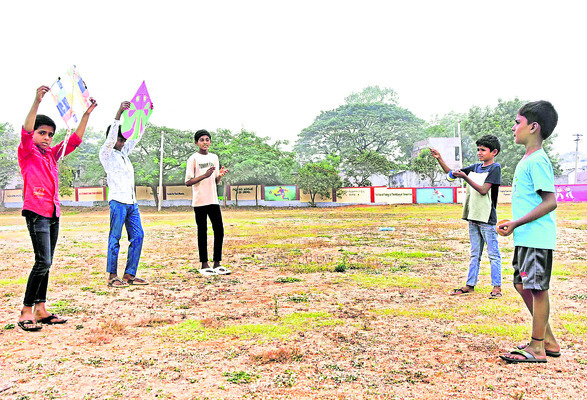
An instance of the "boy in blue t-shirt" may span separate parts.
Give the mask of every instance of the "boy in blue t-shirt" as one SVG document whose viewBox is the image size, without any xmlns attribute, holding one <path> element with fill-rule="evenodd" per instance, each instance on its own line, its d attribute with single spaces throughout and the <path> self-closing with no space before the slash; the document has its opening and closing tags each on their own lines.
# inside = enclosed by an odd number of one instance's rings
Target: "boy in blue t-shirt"
<svg viewBox="0 0 587 400">
<path fill-rule="evenodd" d="M 491 271 L 491 277 L 493 288 L 490 294 L 490 298 L 497 298 L 502 296 L 501 289 L 502 274 L 501 269 L 501 257 L 498 246 L 497 233 L 495 227 L 497 220 L 496 210 L 499 188 L 501 181 L 501 166 L 493 160 L 500 150 L 500 143 L 497 137 L 493 135 L 485 135 L 476 141 L 478 158 L 480 162 L 466 167 L 461 170 L 451 171 L 437 150 L 430 149 L 432 156 L 437 159 L 442 169 L 454 177 L 462 178 L 468 183 L 462 218 L 469 221 L 469 233 L 471 244 L 471 258 L 466 285 L 453 291 L 450 295 L 461 295 L 473 293 L 478 280 L 479 270 L 484 244 L 487 243 L 487 250 L 490 261 Z"/>
<path fill-rule="evenodd" d="M 556 243 L 556 219 L 554 211 L 557 207 L 552 164 L 542 147 L 542 142 L 551 135 L 558 121 L 558 114 L 550 102 L 544 101 L 538 101 L 525 104 L 519 111 L 513 129 L 515 143 L 524 145 L 526 149 L 525 155 L 516 167 L 513 183 L 512 204 L 513 220 L 499 225 L 498 232 L 505 236 L 513 233 L 515 249 L 512 263 L 514 270 L 514 285 L 533 317 L 531 342 L 499 357 L 510 363 L 545 363 L 547 356 L 556 357 L 560 356 L 560 347 L 555 338 L 549 324 L 550 305 L 548 292 L 553 260 L 553 253 Z"/>
</svg>

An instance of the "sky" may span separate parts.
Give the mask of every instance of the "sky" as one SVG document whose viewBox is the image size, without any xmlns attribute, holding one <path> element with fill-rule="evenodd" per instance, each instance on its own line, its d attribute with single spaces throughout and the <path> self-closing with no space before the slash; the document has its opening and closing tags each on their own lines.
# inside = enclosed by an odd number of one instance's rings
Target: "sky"
<svg viewBox="0 0 587 400">
<path fill-rule="evenodd" d="M 90 117 L 89 126 L 102 131 L 111 123 L 121 101 L 130 99 L 144 79 L 155 107 L 150 122 L 177 129 L 246 129 L 264 137 L 295 142 L 300 131 L 312 124 L 320 112 L 338 108 L 349 94 L 376 85 L 396 90 L 400 105 L 426 121 L 450 112 L 467 112 L 472 105 L 494 107 L 499 99 L 550 100 L 560 113 L 555 147 L 560 154 L 575 150 L 574 134 L 583 134 L 579 150 L 587 154 L 587 136 L 582 124 L 587 101 L 587 79 L 585 57 L 587 26 L 584 22 L 585 8 L 575 1 L 427 1 L 317 0 L 275 1 L 140 1 L 52 2 L 33 0 L 3 4 L 0 30 L 2 57 L 2 80 L 0 102 L 0 120 L 20 129 L 40 84 L 49 86 L 75 64 L 99 106 Z M 59 128 L 64 126 L 51 97 L 47 95 L 38 111 L 54 118 Z"/>
</svg>

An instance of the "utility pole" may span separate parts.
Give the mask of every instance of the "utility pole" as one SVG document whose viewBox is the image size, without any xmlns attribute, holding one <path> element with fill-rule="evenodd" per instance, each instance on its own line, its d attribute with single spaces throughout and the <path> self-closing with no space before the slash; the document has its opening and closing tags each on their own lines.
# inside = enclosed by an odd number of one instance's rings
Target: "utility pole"
<svg viewBox="0 0 587 400">
<path fill-rule="evenodd" d="M 158 204 L 158 211 L 161 211 L 161 205 L 163 197 L 163 187 L 162 183 L 163 179 L 163 152 L 164 136 L 164 132 L 162 129 L 161 133 L 161 137 L 160 156 L 160 166 L 159 183 Z"/>
<path fill-rule="evenodd" d="M 574 184 L 577 184 L 578 166 L 578 153 L 579 141 L 581 140 L 580 137 L 584 135 L 578 133 L 575 136 L 577 137 L 573 140 L 576 142 L 575 164 L 575 167 L 574 172 L 575 170 L 574 177 Z"/>
</svg>

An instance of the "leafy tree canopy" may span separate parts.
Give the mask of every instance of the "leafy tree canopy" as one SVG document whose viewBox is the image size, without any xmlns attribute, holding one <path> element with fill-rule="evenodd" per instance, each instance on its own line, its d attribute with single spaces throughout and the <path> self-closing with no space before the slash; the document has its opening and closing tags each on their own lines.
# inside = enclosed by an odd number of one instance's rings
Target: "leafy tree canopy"
<svg viewBox="0 0 587 400">
<path fill-rule="evenodd" d="M 300 134 L 294 148 L 302 160 L 310 160 L 323 159 L 329 155 L 337 155 L 344 159 L 352 155 L 358 155 L 366 151 L 372 151 L 383 155 L 392 160 L 408 160 L 413 142 L 424 137 L 423 122 L 408 110 L 398 106 L 395 93 L 392 89 L 382 89 L 376 86 L 366 88 L 360 93 L 354 93 L 346 98 L 346 103 L 334 110 L 322 112 L 309 127 L 305 128 Z"/>
<path fill-rule="evenodd" d="M 344 184 L 347 186 L 370 186 L 372 182 L 368 179 L 374 175 L 387 175 L 391 167 L 391 164 L 385 156 L 373 151 L 364 151 L 359 154 L 352 154 L 347 157 L 342 164 L 344 167 L 343 172 L 345 176 L 345 180 Z"/>
<path fill-rule="evenodd" d="M 331 164 L 331 160 L 323 160 L 323 161 L 312 163 L 306 163 L 300 168 L 294 180 L 300 189 L 309 194 L 311 199 L 310 204 L 311 206 L 316 207 L 315 199 L 317 194 L 326 197 L 331 196 L 333 190 L 336 191 L 341 188 L 343 183 L 338 170 Z"/>
</svg>

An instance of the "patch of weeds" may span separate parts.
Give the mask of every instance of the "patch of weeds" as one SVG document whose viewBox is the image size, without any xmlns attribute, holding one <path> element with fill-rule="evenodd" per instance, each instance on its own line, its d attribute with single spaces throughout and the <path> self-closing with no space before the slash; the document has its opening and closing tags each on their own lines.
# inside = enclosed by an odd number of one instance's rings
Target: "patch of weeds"
<svg viewBox="0 0 587 400">
<path fill-rule="evenodd" d="M 283 270 L 290 271 L 296 273 L 306 273 L 327 272 L 331 272 L 331 267 L 330 263 L 325 263 L 311 262 L 303 264 L 297 263 L 278 263 L 270 266 L 280 267 Z"/>
<path fill-rule="evenodd" d="M 456 326 L 455 329 L 460 331 L 478 335 L 486 335 L 491 337 L 495 336 L 502 337 L 507 337 L 517 341 L 522 341 L 530 335 L 530 326 L 526 325 L 506 325 L 484 324 L 472 323 L 474 324 L 465 324 Z"/>
<path fill-rule="evenodd" d="M 0 279 L 0 286 L 17 285 L 18 283 L 18 285 L 27 283 L 28 279 L 27 277 L 22 277 L 24 278 L 8 279 Z"/>
<path fill-rule="evenodd" d="M 429 279 L 399 275 L 399 276 L 394 275 L 392 276 L 360 274 L 355 274 L 350 277 L 356 282 L 362 286 L 369 287 L 379 287 L 383 288 L 390 287 L 419 288 L 428 288 L 433 286 Z"/>
<path fill-rule="evenodd" d="M 415 384 L 421 382 L 428 383 L 428 376 L 422 372 L 418 371 L 406 370 L 393 370 L 389 371 L 386 377 L 386 381 L 393 384 L 404 383 Z"/>
<path fill-rule="evenodd" d="M 259 375 L 250 373 L 243 371 L 237 371 L 233 372 L 226 372 L 221 375 L 225 376 L 227 381 L 234 384 L 247 384 L 259 378 Z"/>
<path fill-rule="evenodd" d="M 3 330 L 8 330 L 13 329 L 15 328 L 15 324 L 8 323 L 10 324 L 6 324 L 3 328 Z"/>
<path fill-rule="evenodd" d="M 348 255 L 344 252 L 342 257 L 335 266 L 334 268 L 334 272 L 344 273 L 350 267 L 348 259 Z"/>
<path fill-rule="evenodd" d="M 307 295 L 303 294 L 298 294 L 290 296 L 287 299 L 288 301 L 296 303 L 304 303 L 309 301 L 309 299 Z"/>
<path fill-rule="evenodd" d="M 392 308 L 390 309 L 381 309 L 374 311 L 377 313 L 383 315 L 399 316 L 403 316 L 413 318 L 425 318 L 429 319 L 450 320 L 454 320 L 455 318 L 454 314 L 450 312 L 446 312 L 439 309 L 434 309 L 428 308 L 424 309 L 406 308 Z"/>
<path fill-rule="evenodd" d="M 104 364 L 104 360 L 103 357 L 99 356 L 94 356 L 82 361 L 83 364 L 88 365 L 99 367 L 103 365 Z"/>
<path fill-rule="evenodd" d="M 69 315 L 76 314 L 80 313 L 84 311 L 83 307 L 72 304 L 74 303 L 70 300 L 59 300 L 49 306 L 49 311 L 53 313 Z"/>
<path fill-rule="evenodd" d="M 166 318 L 162 317 L 150 316 L 149 317 L 145 317 L 136 323 L 135 322 L 135 326 L 142 327 L 152 327 L 161 326 L 171 324 L 175 321 L 173 319 L 168 317 Z"/>
<path fill-rule="evenodd" d="M 587 365 L 587 359 L 576 359 L 577 363 L 581 364 L 582 365 Z"/>
<path fill-rule="evenodd" d="M 293 371 L 289 370 L 285 370 L 283 374 L 278 374 L 274 379 L 274 384 L 279 387 L 293 387 L 296 381 L 296 375 Z"/>
<path fill-rule="evenodd" d="M 274 362 L 278 363 L 297 362 L 301 361 L 304 357 L 299 348 L 295 347 L 290 349 L 288 348 L 281 348 L 262 351 L 261 353 L 251 355 L 251 360 L 256 363 L 262 364 L 266 364 Z"/>
<path fill-rule="evenodd" d="M 298 282 L 302 281 L 302 279 L 293 277 L 280 277 L 276 279 L 275 282 L 280 283 L 291 283 Z"/>
<path fill-rule="evenodd" d="M 187 305 L 183 304 L 185 305 L 180 305 L 175 308 L 177 309 L 189 309 L 190 307 L 191 306 Z"/>
<path fill-rule="evenodd" d="M 436 257 L 439 255 L 435 253 L 429 253 L 417 251 L 415 252 L 397 251 L 393 251 L 391 252 L 387 252 L 382 254 L 383 257 L 396 258 L 423 258 Z"/>
<path fill-rule="evenodd" d="M 587 293 L 583 294 L 576 294 L 568 296 L 569 299 L 574 300 L 587 300 Z"/>
<path fill-rule="evenodd" d="M 281 339 L 289 337 L 293 333 L 324 326 L 333 326 L 342 322 L 325 312 L 310 312 L 308 313 L 293 313 L 276 319 L 275 324 L 248 324 L 211 327 L 204 326 L 201 321 L 189 320 L 168 328 L 161 335 L 173 338 L 177 340 L 188 341 L 192 340 L 201 341 L 211 340 L 220 337 L 228 336 L 237 337 L 241 339 L 257 338 L 272 339 Z"/>
</svg>

